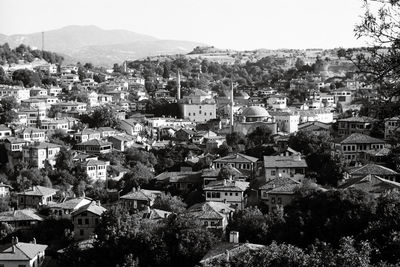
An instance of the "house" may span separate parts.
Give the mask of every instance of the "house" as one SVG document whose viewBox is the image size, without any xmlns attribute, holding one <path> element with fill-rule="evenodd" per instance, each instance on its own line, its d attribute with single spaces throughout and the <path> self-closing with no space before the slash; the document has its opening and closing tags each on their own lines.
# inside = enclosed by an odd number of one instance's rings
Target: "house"
<svg viewBox="0 0 400 267">
<path fill-rule="evenodd" d="M 95 130 L 91 129 L 84 129 L 81 131 L 73 134 L 74 141 L 75 139 L 77 143 L 88 142 L 86 141 L 97 139 L 98 141 L 101 137 L 101 135 L 100 131 Z"/>
<path fill-rule="evenodd" d="M 248 182 L 228 180 L 224 179 L 225 180 L 219 181 L 211 182 L 206 186 L 202 189 L 205 193 L 206 197 L 206 201 L 210 201 L 221 202 L 226 203 L 235 208 L 240 210 L 244 209 L 247 201 L 247 197 L 246 192 L 249 186 Z"/>
<path fill-rule="evenodd" d="M 344 139 L 336 141 L 334 145 L 334 150 L 333 154 L 337 155 L 348 164 L 356 162 L 362 160 L 362 153 L 366 151 L 379 150 L 383 149 L 386 143 L 382 140 L 364 134 L 358 133 L 354 133 Z"/>
<path fill-rule="evenodd" d="M 295 196 L 295 192 L 300 186 L 300 182 L 289 177 L 279 177 L 268 181 L 263 185 L 258 188 L 259 196 L 259 202 L 265 205 L 266 209 L 270 212 L 273 212 L 284 207 L 292 202 Z"/>
<path fill-rule="evenodd" d="M 113 136 L 108 137 L 108 141 L 112 143 L 113 148 L 122 152 L 127 151 L 125 150 L 131 147 L 135 145 L 136 140 L 137 139 L 132 136 L 128 135 L 117 135 Z"/>
<path fill-rule="evenodd" d="M 12 132 L 11 129 L 4 125 L 0 125 L 0 139 L 4 139 L 12 136 Z"/>
<path fill-rule="evenodd" d="M 4 144 L 7 151 L 12 152 L 22 152 L 23 147 L 29 144 L 29 141 L 26 141 L 26 140 L 14 137 L 11 137 L 4 139 Z"/>
<path fill-rule="evenodd" d="M 74 198 L 66 200 L 60 203 L 53 203 L 49 204 L 50 212 L 52 218 L 61 219 L 71 219 L 71 213 L 77 210 L 81 207 L 88 204 L 92 201 L 90 198 L 82 197 L 78 197 L 80 198 Z"/>
<path fill-rule="evenodd" d="M 202 184 L 201 171 L 195 172 L 191 171 L 169 172 L 165 172 L 161 173 L 155 177 L 157 183 L 168 184 L 176 189 L 184 191 L 189 190 L 189 191 L 197 187 L 200 187 Z"/>
<path fill-rule="evenodd" d="M 89 178 L 89 179 L 96 180 L 101 180 L 105 181 L 107 177 L 107 167 L 110 163 L 108 161 L 94 160 L 88 160 L 84 162 L 83 162 L 82 166 L 86 169 L 86 172 Z"/>
<path fill-rule="evenodd" d="M 189 141 L 195 136 L 196 132 L 190 129 L 188 129 L 182 128 L 175 132 L 175 139 L 179 141 Z"/>
<path fill-rule="evenodd" d="M 394 135 L 399 129 L 400 123 L 400 117 L 391 117 L 393 118 L 389 118 L 385 119 L 384 123 L 385 127 L 384 135 L 384 139 L 387 140 L 391 139 Z"/>
<path fill-rule="evenodd" d="M 100 132 L 101 136 L 101 138 L 105 138 L 113 136 L 115 136 L 117 132 L 116 130 L 110 127 L 99 127 L 97 130 Z"/>
<path fill-rule="evenodd" d="M 344 137 L 342 136 L 347 136 L 352 134 L 354 133 L 369 134 L 370 130 L 371 130 L 372 126 L 377 120 L 367 117 L 352 117 L 348 118 L 340 119 L 337 120 L 338 126 L 338 135 Z"/>
<path fill-rule="evenodd" d="M 215 229 L 220 230 L 224 232 L 232 215 L 235 210 L 229 204 L 218 202 L 209 201 L 209 202 L 198 203 L 188 208 L 186 212 L 191 216 L 197 219 L 208 229 Z"/>
<path fill-rule="evenodd" d="M 74 149 L 88 153 L 97 155 L 102 154 L 110 153 L 112 150 L 112 143 L 100 140 L 94 139 L 74 145 Z"/>
<path fill-rule="evenodd" d="M 367 174 L 369 175 L 346 179 L 343 183 L 338 186 L 339 189 L 355 188 L 371 194 L 376 197 L 378 197 L 383 194 L 389 191 L 394 190 L 400 190 L 400 183 L 388 180 L 372 174 Z"/>
<path fill-rule="evenodd" d="M 329 124 L 317 121 L 310 121 L 308 122 L 300 123 L 298 126 L 298 131 L 306 132 L 310 132 L 314 134 L 327 133 L 329 133 L 331 128 L 331 125 Z"/>
<path fill-rule="evenodd" d="M 139 123 L 136 119 L 125 119 L 120 121 L 120 128 L 130 135 L 138 135 L 144 128 L 143 124 Z"/>
<path fill-rule="evenodd" d="M 162 194 L 162 192 L 161 191 L 153 190 L 140 189 L 133 188 L 131 192 L 120 197 L 119 204 L 122 207 L 129 209 L 138 210 L 142 210 L 153 205 L 156 198 Z"/>
<path fill-rule="evenodd" d="M 43 218 L 38 215 L 36 210 L 30 209 L 19 209 L 21 210 L 16 210 L 0 212 L 0 222 L 3 222 L 8 224 L 15 228 L 15 230 L 28 230 L 32 229 L 32 227 L 37 225 L 38 224 L 43 221 Z"/>
<path fill-rule="evenodd" d="M 216 117 L 216 104 L 214 100 L 211 95 L 199 89 L 195 89 L 190 95 L 185 96 L 179 100 L 179 106 L 182 118 L 187 118 L 192 121 L 199 122 L 203 122 L 217 118 Z"/>
<path fill-rule="evenodd" d="M 259 167 L 259 162 L 258 158 L 239 153 L 235 153 L 235 154 L 228 155 L 224 157 L 217 159 L 213 161 L 213 167 L 219 170 L 222 166 L 229 165 L 250 176 L 250 178 L 254 178 L 255 176 L 259 175 L 260 171 Z"/>
<path fill-rule="evenodd" d="M 287 108 L 287 100 L 286 96 L 278 95 L 270 95 L 267 100 L 267 102 L 268 106 L 275 110 L 279 109 L 282 110 Z"/>
<path fill-rule="evenodd" d="M 300 181 L 304 178 L 306 169 L 308 168 L 306 161 L 299 155 L 294 155 L 292 156 L 264 156 L 264 172 L 266 181 L 281 177 L 289 177 L 295 180 Z"/>
<path fill-rule="evenodd" d="M 107 174 L 109 179 L 115 180 L 117 181 L 121 179 L 124 175 L 130 171 L 130 170 L 119 165 L 107 165 Z"/>
<path fill-rule="evenodd" d="M 55 165 L 56 156 L 60 150 L 61 146 L 56 144 L 50 143 L 37 143 L 22 147 L 22 151 L 23 161 L 27 162 L 31 167 L 35 167 L 40 169 L 45 167 L 46 160 L 51 166 Z"/>
<path fill-rule="evenodd" d="M 10 192 L 13 188 L 9 185 L 5 184 L 2 182 L 0 184 L 0 198 L 7 197 L 9 197 L 10 196 Z"/>
<path fill-rule="evenodd" d="M 13 96 L 19 104 L 22 101 L 20 100 L 25 100 L 30 98 L 30 90 L 31 89 L 18 86 L 14 86 L 0 85 L 0 97 L 4 97 Z"/>
<path fill-rule="evenodd" d="M 53 201 L 53 196 L 60 190 L 41 186 L 33 186 L 32 189 L 23 192 L 17 193 L 17 204 L 19 208 L 37 208 L 44 205 L 48 205 L 50 203 L 49 202 Z"/>
<path fill-rule="evenodd" d="M 231 231 L 229 235 L 229 242 L 218 243 L 212 248 L 206 254 L 198 264 L 203 267 L 207 267 L 226 266 L 228 263 L 230 266 L 230 261 L 234 261 L 237 258 L 247 253 L 254 252 L 266 247 L 263 245 L 256 244 L 245 242 L 247 243 L 239 243 L 239 232 L 235 231 Z"/>
<path fill-rule="evenodd" d="M 66 132 L 70 130 L 68 121 L 64 119 L 45 119 L 40 121 L 40 126 L 39 128 L 43 130 L 53 130 L 60 129 Z"/>
<path fill-rule="evenodd" d="M 211 182 L 218 180 L 220 169 L 210 168 L 206 169 L 204 169 L 201 171 L 201 175 L 204 187 L 210 183 Z M 241 181 L 245 181 L 248 177 L 248 175 L 243 174 L 243 173 L 234 167 L 232 167 L 231 170 L 231 175 L 230 179 Z"/>
<path fill-rule="evenodd" d="M 30 267 L 41 267 L 44 261 L 45 257 L 45 251 L 48 246 L 41 244 L 37 244 L 35 239 L 30 243 L 19 242 L 17 237 L 13 238 L 11 246 L 0 252 L 0 266 L 9 267 L 7 266 Z"/>
<path fill-rule="evenodd" d="M 348 178 L 364 177 L 369 174 L 378 176 L 387 180 L 394 181 L 399 181 L 400 179 L 400 174 L 397 172 L 389 168 L 380 165 L 374 164 L 366 164 L 366 165 L 359 167 L 354 168 L 348 172 Z"/>
<path fill-rule="evenodd" d="M 71 213 L 72 222 L 74 226 L 74 238 L 77 240 L 89 239 L 96 227 L 99 223 L 100 217 L 106 210 L 105 208 L 100 205 L 100 203 L 93 201 L 87 204 L 82 206 L 76 210 Z"/>
<path fill-rule="evenodd" d="M 18 132 L 17 137 L 24 140 L 32 142 L 44 142 L 46 138 L 46 136 L 45 131 L 40 129 L 29 127 L 27 127 Z"/>
<path fill-rule="evenodd" d="M 144 212 L 142 217 L 143 219 L 156 220 L 160 220 L 166 218 L 173 213 L 166 211 L 158 209 L 151 209 L 148 207 L 147 211 Z"/>
</svg>

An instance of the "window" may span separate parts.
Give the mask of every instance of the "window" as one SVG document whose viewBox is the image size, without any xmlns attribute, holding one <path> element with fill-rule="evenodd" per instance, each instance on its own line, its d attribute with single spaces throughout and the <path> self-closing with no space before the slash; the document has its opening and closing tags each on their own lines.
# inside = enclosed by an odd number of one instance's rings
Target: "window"
<svg viewBox="0 0 400 267">
<path fill-rule="evenodd" d="M 274 176 L 276 175 L 276 171 L 275 170 L 271 170 L 271 175 Z"/>
<path fill-rule="evenodd" d="M 82 219 L 78 219 L 78 225 L 82 225 Z"/>
<path fill-rule="evenodd" d="M 272 197 L 271 202 L 273 204 L 275 204 L 275 197 Z"/>
<path fill-rule="evenodd" d="M 86 225 L 89 224 L 89 219 L 87 218 L 86 217 L 85 222 Z"/>
<path fill-rule="evenodd" d="M 238 196 L 238 193 L 235 193 L 235 196 Z"/>
<path fill-rule="evenodd" d="M 80 229 L 80 236 L 83 236 L 84 234 L 84 229 Z"/>
<path fill-rule="evenodd" d="M 281 197 L 278 197 L 277 199 L 277 203 L 280 204 L 282 204 L 282 201 Z"/>
</svg>

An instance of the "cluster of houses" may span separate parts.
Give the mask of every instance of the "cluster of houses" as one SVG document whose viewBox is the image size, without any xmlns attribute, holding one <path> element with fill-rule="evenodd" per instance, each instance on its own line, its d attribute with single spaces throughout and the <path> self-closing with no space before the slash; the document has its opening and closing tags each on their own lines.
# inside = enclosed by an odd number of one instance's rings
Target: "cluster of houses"
<svg viewBox="0 0 400 267">
<path fill-rule="evenodd" d="M 349 83 L 345 89 L 335 89 L 326 94 L 314 89 L 304 103 L 288 105 L 287 97 L 271 89 L 261 89 L 250 97 L 245 91 L 238 95 L 219 96 L 214 92 L 196 89 L 181 97 L 179 81 L 176 98 L 163 88 L 159 88 L 150 95 L 144 88 L 144 78 L 136 76 L 122 78 L 105 74 L 105 83 L 98 83 L 89 78 L 79 81 L 77 66 L 66 66 L 61 68 L 59 83 L 66 91 L 78 83 L 87 96 L 87 103 L 63 101 L 61 87 L 41 88 L 26 88 L 0 85 L 0 97 L 14 97 L 20 105 L 16 120 L 8 125 L 0 125 L 0 142 L 4 145 L 9 161 L 14 164 L 23 161 L 31 168 L 43 168 L 48 164 L 54 167 L 57 155 L 63 146 L 52 142 L 50 136 L 57 130 L 61 130 L 70 136 L 75 144 L 70 148 L 74 156 L 73 161 L 82 164 L 89 178 L 93 181 L 119 180 L 129 170 L 98 158 L 113 151 L 123 152 L 130 148 L 156 151 L 172 145 L 186 145 L 191 152 L 182 164 L 180 171 L 158 173 L 155 178 L 158 190 L 136 188 L 106 206 L 114 205 L 141 213 L 145 219 L 159 220 L 169 216 L 171 212 L 153 208 L 154 201 L 162 195 L 164 190 L 173 188 L 181 192 L 199 191 L 203 200 L 187 208 L 186 213 L 201 221 L 206 228 L 224 232 L 234 212 L 250 206 L 260 206 L 270 213 L 282 209 L 293 201 L 297 191 L 307 179 L 308 166 L 303 154 L 288 147 L 288 135 L 300 132 L 310 132 L 314 134 L 334 133 L 337 137 L 332 145 L 331 153 L 338 158 L 348 167 L 338 189 L 357 188 L 378 196 L 389 190 L 400 188 L 400 174 L 384 165 L 391 149 L 387 141 L 395 135 L 400 123 L 400 117 L 385 119 L 384 139 L 373 138 L 369 134 L 377 120 L 366 117 L 339 118 L 337 110 L 349 108 L 360 85 Z M 11 225 L 17 230 L 28 230 L 46 219 L 37 212 L 45 207 L 49 209 L 51 218 L 71 220 L 74 226 L 74 238 L 78 241 L 92 239 L 94 230 L 106 208 L 98 200 L 85 197 L 62 197 L 56 189 L 39 186 L 34 186 L 28 190 L 16 193 L 17 209 L 0 213 L 0 221 Z M 274 143 L 269 146 L 276 152 L 259 158 L 240 153 L 234 153 L 221 157 L 214 152 L 226 142 L 225 135 L 233 131 L 248 134 L 260 127 L 269 127 Z M 40 266 L 43 261 L 45 245 L 18 242 L 14 237 L 11 247 L 0 253 L 0 265 L 7 266 L 9 262 L 16 262 L 30 266 Z M 81 115 L 106 104 L 117 111 L 119 122 L 118 129 L 107 127 L 76 129 Z M 153 97 L 165 99 L 179 106 L 180 118 L 157 117 L 139 112 L 145 111 L 148 100 Z M 13 189 L 10 185 L 0 183 L 0 197 L 8 197 Z M 212 164 L 201 170 L 193 170 L 194 165 L 207 157 Z M 289 90 L 296 90 L 309 83 L 293 80 Z M 232 232 L 231 237 L 232 249 L 238 249 L 238 233 Z M 322 88 L 330 85 L 319 82 L 312 87 Z M 208 130 L 196 130 L 200 124 L 208 126 Z M 55 117 L 49 118 L 50 109 L 56 111 Z M 229 174 L 221 178 L 222 169 Z M 103 88 L 102 94 L 97 90 Z"/>
</svg>

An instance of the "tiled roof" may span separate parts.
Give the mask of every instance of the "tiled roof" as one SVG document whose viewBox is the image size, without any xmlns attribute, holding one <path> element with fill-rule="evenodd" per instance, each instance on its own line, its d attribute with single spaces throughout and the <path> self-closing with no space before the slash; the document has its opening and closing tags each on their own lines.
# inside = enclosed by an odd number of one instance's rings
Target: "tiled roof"
<svg viewBox="0 0 400 267">
<path fill-rule="evenodd" d="M 377 143 L 382 144 L 386 142 L 380 139 L 374 138 L 370 136 L 364 134 L 358 133 L 354 133 L 352 134 L 340 142 L 342 144 L 361 144 L 370 143 L 375 144 Z"/>
<path fill-rule="evenodd" d="M 221 202 L 214 202 L 210 201 L 212 202 L 206 202 L 195 204 L 192 206 L 188 208 L 187 212 L 199 219 L 221 219 L 225 217 L 227 216 L 225 215 L 229 213 L 235 211 L 235 209 L 230 207 L 229 205 Z"/>
<path fill-rule="evenodd" d="M 246 190 L 249 186 L 249 184 L 248 182 L 238 181 L 234 181 L 224 180 L 222 181 L 214 181 L 209 183 L 203 190 L 206 191 L 233 191 L 242 192 Z"/>
<path fill-rule="evenodd" d="M 40 149 L 57 148 L 61 148 L 61 146 L 53 143 L 41 142 L 40 143 L 32 145 L 29 146 L 30 149 Z"/>
<path fill-rule="evenodd" d="M 138 200 L 149 201 L 154 200 L 157 196 L 158 195 L 162 193 L 161 191 L 152 190 L 148 190 L 142 189 L 137 190 L 133 189 L 135 190 L 125 195 L 120 197 L 120 199 L 129 200 Z"/>
<path fill-rule="evenodd" d="M 155 220 L 162 219 L 167 217 L 171 214 L 172 214 L 171 212 L 158 209 L 150 209 L 150 212 L 147 212 L 143 214 L 143 218 L 148 219 Z"/>
<path fill-rule="evenodd" d="M 14 245 L 14 253 L 13 250 L 12 246 L 11 246 L 2 252 L 0 254 L 0 261 L 24 261 L 31 260 L 37 256 L 40 252 L 44 252 L 48 246 L 47 245 L 28 243 L 18 242 L 18 243 Z"/>
<path fill-rule="evenodd" d="M 267 182 L 263 185 L 258 188 L 261 190 L 272 190 L 272 189 L 287 185 L 298 185 L 301 183 L 289 177 L 278 177 L 280 178 L 276 178 Z"/>
<path fill-rule="evenodd" d="M 56 189 L 40 186 L 32 186 L 34 187 L 30 190 L 18 193 L 18 195 L 35 196 L 47 196 L 56 194 L 56 192 L 60 190 Z"/>
<path fill-rule="evenodd" d="M 371 123 L 376 121 L 378 120 L 368 117 L 363 116 L 361 117 L 351 117 L 342 119 L 338 119 L 338 122 L 356 122 L 367 123 Z"/>
<path fill-rule="evenodd" d="M 264 156 L 264 167 L 267 168 L 307 168 L 307 164 L 305 160 L 303 158 L 299 158 L 299 155 L 296 155 L 292 156 Z"/>
<path fill-rule="evenodd" d="M 361 177 L 347 179 L 343 184 L 339 185 L 338 189 L 339 188 L 342 189 L 346 189 L 352 187 L 371 193 L 383 193 L 388 190 L 395 189 L 399 190 L 400 188 L 400 183 L 395 182 L 382 178 L 378 176 L 369 174 L 365 176 Z"/>
<path fill-rule="evenodd" d="M 227 253 L 228 251 L 230 257 L 235 257 L 243 253 L 250 251 L 254 251 L 259 250 L 265 247 L 264 245 L 255 244 L 249 243 L 228 243 L 226 242 L 224 243 L 219 244 L 213 248 L 204 256 L 200 262 L 200 264 L 209 266 L 208 265 L 211 263 L 215 261 L 217 262 L 221 261 L 225 261 L 227 257 Z"/>
<path fill-rule="evenodd" d="M 43 219 L 35 213 L 37 211 L 30 209 L 24 209 L 20 210 L 10 211 L 1 212 L 0 215 L 0 222 L 5 222 L 24 221 L 42 221 Z"/>
<path fill-rule="evenodd" d="M 103 165 L 107 165 L 107 162 L 99 160 L 89 160 L 85 161 L 82 165 L 85 166 L 94 166 Z"/>
<path fill-rule="evenodd" d="M 294 193 L 296 189 L 298 189 L 300 185 L 298 184 L 286 184 L 272 189 L 269 191 L 267 192 L 270 194 L 292 194 Z"/>
<path fill-rule="evenodd" d="M 75 216 L 85 211 L 90 212 L 99 216 L 101 216 L 102 213 L 106 211 L 107 210 L 103 207 L 99 205 L 94 201 L 91 202 L 81 207 L 77 210 L 71 213 L 72 216 Z"/>
<path fill-rule="evenodd" d="M 374 164 L 366 164 L 366 165 L 351 171 L 350 174 L 353 175 L 366 175 L 371 174 L 381 176 L 392 175 L 396 175 L 400 174 L 391 169 L 380 165 Z"/>
<path fill-rule="evenodd" d="M 51 209 L 52 208 L 58 208 L 71 210 L 69 209 L 75 209 L 80 203 L 84 201 L 86 202 L 90 201 L 89 202 L 93 201 L 89 198 L 81 197 L 79 198 L 75 198 L 67 200 L 61 203 L 56 203 L 49 205 Z"/>
<path fill-rule="evenodd" d="M 375 156 L 388 156 L 390 154 L 391 150 L 388 148 L 385 147 L 379 150 L 370 150 L 364 151 L 364 153 Z"/>
<path fill-rule="evenodd" d="M 238 162 L 242 163 L 247 163 L 252 162 L 250 163 L 257 162 L 258 160 L 258 158 L 257 158 L 239 153 L 236 153 L 214 160 L 214 162 L 222 163 L 220 162 L 226 162 L 228 163 L 233 162 L 237 163 Z"/>
</svg>

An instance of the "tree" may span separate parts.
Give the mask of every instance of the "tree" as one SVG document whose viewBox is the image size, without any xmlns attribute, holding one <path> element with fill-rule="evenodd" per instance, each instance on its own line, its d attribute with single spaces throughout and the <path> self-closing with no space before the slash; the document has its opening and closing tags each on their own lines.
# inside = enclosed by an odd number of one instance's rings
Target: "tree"
<svg viewBox="0 0 400 267">
<path fill-rule="evenodd" d="M 326 192 L 319 190 L 311 190 L 299 193 L 297 198 L 290 204 L 285 207 L 285 220 L 283 224 L 275 225 L 273 231 L 271 231 L 272 238 L 278 241 L 293 244 L 302 247 L 306 247 L 311 244 L 317 239 L 321 241 L 330 243 L 334 246 L 337 246 L 341 237 L 346 236 L 361 236 L 363 229 L 366 229 L 374 213 L 376 204 L 372 196 L 362 191 L 351 189 L 346 190 L 331 190 Z"/>
<path fill-rule="evenodd" d="M 66 147 L 62 146 L 57 154 L 55 158 L 55 163 L 54 167 L 60 170 L 71 171 L 74 166 L 73 159 L 73 155 L 70 149 L 69 151 Z"/>
<path fill-rule="evenodd" d="M 150 169 L 141 163 L 139 161 L 132 169 L 131 171 L 127 173 L 119 180 L 118 185 L 119 183 L 119 188 L 124 191 L 123 192 L 124 194 L 131 191 L 133 189 L 148 183 L 154 177 L 153 173 L 149 170 Z"/>
<path fill-rule="evenodd" d="M 269 143 L 271 140 L 271 130 L 267 127 L 257 127 L 257 128 L 246 136 L 248 141 L 247 147 L 245 148 L 250 148 L 258 146 L 264 144 Z"/>
<path fill-rule="evenodd" d="M 27 69 L 20 69 L 13 72 L 12 79 L 15 81 L 21 81 L 25 87 L 41 86 L 41 81 L 40 77 L 37 73 Z"/>
<path fill-rule="evenodd" d="M 0 106 L 1 104 L 0 111 L 0 122 L 1 124 L 10 123 L 17 119 L 18 117 L 16 110 L 18 108 L 18 104 L 15 98 L 13 97 L 5 97 L 0 100 Z"/>
<path fill-rule="evenodd" d="M 88 124 L 90 128 L 106 127 L 110 127 L 114 128 L 115 127 L 119 124 L 119 120 L 117 116 L 117 113 L 111 107 L 107 106 L 101 106 L 95 108 L 92 113 L 88 114 L 83 114 L 81 117 L 81 122 L 84 123 Z"/>
<path fill-rule="evenodd" d="M 14 227 L 11 225 L 7 223 L 3 222 L 1 222 L 0 227 L 0 240 L 2 240 L 6 238 L 8 236 L 15 231 Z"/>
<path fill-rule="evenodd" d="M 175 213 L 181 213 L 186 210 L 186 205 L 180 197 L 162 193 L 161 195 L 156 198 L 152 207 L 158 209 L 168 211 Z"/>
<path fill-rule="evenodd" d="M 218 174 L 218 180 L 222 180 L 226 179 L 227 180 L 233 178 L 233 177 L 236 173 L 233 167 L 229 165 L 226 165 L 222 166 Z"/>
<path fill-rule="evenodd" d="M 163 67 L 163 72 L 162 77 L 165 79 L 169 79 L 170 75 L 170 71 L 169 66 L 165 63 Z"/>
<path fill-rule="evenodd" d="M 241 242 L 248 242 L 260 244 L 267 242 L 268 230 L 267 218 L 259 209 L 250 207 L 243 210 L 240 210 L 234 213 L 232 219 L 228 226 L 227 232 L 234 230 L 240 233 L 239 237 Z"/>
<path fill-rule="evenodd" d="M 301 58 L 297 58 L 295 64 L 295 66 L 297 70 L 301 70 L 305 64 L 304 60 Z"/>
</svg>

